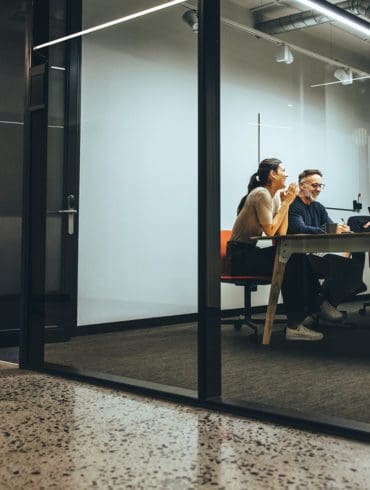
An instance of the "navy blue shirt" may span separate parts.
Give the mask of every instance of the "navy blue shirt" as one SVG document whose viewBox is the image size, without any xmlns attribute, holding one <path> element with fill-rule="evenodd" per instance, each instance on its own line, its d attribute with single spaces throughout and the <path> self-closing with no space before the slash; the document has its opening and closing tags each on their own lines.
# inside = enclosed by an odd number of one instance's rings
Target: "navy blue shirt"
<svg viewBox="0 0 370 490">
<path fill-rule="evenodd" d="M 288 223 L 288 233 L 299 234 L 305 233 L 306 234 L 315 234 L 324 233 L 321 227 L 322 226 L 328 223 L 333 223 L 333 222 L 328 215 L 324 206 L 318 202 L 314 201 L 308 205 L 303 202 L 298 195 L 289 208 Z"/>
</svg>

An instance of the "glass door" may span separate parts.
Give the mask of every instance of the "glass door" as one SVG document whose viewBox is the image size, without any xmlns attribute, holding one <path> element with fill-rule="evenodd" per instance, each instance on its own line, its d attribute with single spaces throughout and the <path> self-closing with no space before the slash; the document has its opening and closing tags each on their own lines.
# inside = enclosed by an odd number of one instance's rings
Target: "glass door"
<svg viewBox="0 0 370 490">
<path fill-rule="evenodd" d="M 164 391 L 175 390 L 193 398 L 197 391 L 198 277 L 198 139 L 197 55 L 196 12 L 179 2 L 166 2 L 157 9 L 151 0 L 121 2 L 81 2 L 81 23 L 74 31 L 94 30 L 70 40 L 57 40 L 71 29 L 63 27 L 63 3 L 50 1 L 49 24 L 59 30 L 49 34 L 49 38 L 58 42 L 44 48 L 36 45 L 39 58 L 47 55 L 48 88 L 45 202 L 45 325 L 41 357 L 49 368 L 76 372 Z M 66 18 L 72 2 L 66 2 Z"/>
</svg>

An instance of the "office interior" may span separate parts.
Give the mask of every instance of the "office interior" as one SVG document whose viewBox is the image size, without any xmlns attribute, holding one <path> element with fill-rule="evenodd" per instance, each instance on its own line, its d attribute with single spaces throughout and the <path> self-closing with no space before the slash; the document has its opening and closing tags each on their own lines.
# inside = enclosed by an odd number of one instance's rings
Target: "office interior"
<svg viewBox="0 0 370 490">
<path fill-rule="evenodd" d="M 22 216 L 30 210 L 24 205 L 25 187 L 31 182 L 23 175 L 31 152 L 45 151 L 45 181 L 33 190 L 31 198 L 45 191 L 44 241 L 38 243 L 44 269 L 43 328 L 25 336 L 23 342 L 43 344 L 37 369 L 146 389 L 161 396 L 165 393 L 195 401 L 199 398 L 198 373 L 205 358 L 199 355 L 199 218 L 202 201 L 199 196 L 199 104 L 199 38 L 198 13 L 208 2 L 183 2 L 43 48 L 43 43 L 154 7 L 159 1 L 84 1 L 54 0 L 34 2 L 7 0 L 2 3 L 2 48 L 1 103 L 2 191 L 0 197 L 2 235 L 1 258 L 2 317 L 0 359 L 17 359 L 21 318 Z M 280 157 L 292 182 L 304 168 L 320 168 L 326 185 L 319 198 L 337 223 L 357 214 L 370 214 L 370 159 L 369 144 L 370 74 L 369 37 L 339 23 L 311 17 L 304 28 L 275 20 L 307 10 L 296 2 L 281 3 L 246 0 L 221 0 L 220 11 L 220 194 L 214 189 L 220 209 L 219 229 L 232 229 L 239 200 L 245 194 L 249 178 L 264 157 Z M 218 405 L 257 416 L 284 416 L 292 425 L 306 421 L 336 428 L 354 428 L 370 434 L 369 356 L 370 308 L 362 316 L 358 311 L 368 299 L 367 293 L 340 307 L 348 311 L 348 326 L 320 326 L 326 338 L 320 343 L 286 342 L 283 323 L 275 326 L 270 347 L 251 341 L 251 331 L 246 325 L 237 331 L 226 320 L 242 314 L 243 287 L 217 283 L 221 293 L 221 328 L 215 320 L 214 332 L 221 334 L 220 389 L 216 396 Z M 270 288 L 267 284 L 252 293 L 253 313 L 263 320 Z M 32 56 L 30 76 L 25 75 L 25 45 L 30 15 L 41 29 L 26 52 Z M 29 88 L 44 73 L 42 104 L 25 101 L 25 78 Z M 369 257 L 365 258 L 364 281 L 370 289 Z M 361 8 L 359 18 L 366 18 L 366 7 Z"/>
</svg>

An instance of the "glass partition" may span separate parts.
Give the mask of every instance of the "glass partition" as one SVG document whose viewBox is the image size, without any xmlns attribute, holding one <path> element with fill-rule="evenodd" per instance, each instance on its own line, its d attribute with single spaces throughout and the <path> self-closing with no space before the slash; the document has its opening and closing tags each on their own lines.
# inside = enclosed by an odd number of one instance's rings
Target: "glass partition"
<svg viewBox="0 0 370 490">
<path fill-rule="evenodd" d="M 370 202 L 369 151 L 370 67 L 367 44 L 360 35 L 336 23 L 324 23 L 301 29 L 291 24 L 284 31 L 281 27 L 285 16 L 299 13 L 303 8 L 249 1 L 237 2 L 224 0 L 221 24 L 221 163 L 222 167 L 221 228 L 230 230 L 233 226 L 239 201 L 246 194 L 249 179 L 264 158 L 274 157 L 283 161 L 288 175 L 287 182 L 297 182 L 299 173 L 306 169 L 320 169 L 325 186 L 318 199 L 326 208 L 332 220 L 337 223 L 345 222 L 353 215 L 367 215 Z M 260 345 L 270 285 L 265 285 L 252 292 L 252 310 L 259 327 L 259 340 L 257 344 L 250 328 L 237 322 L 235 330 L 227 321 L 223 321 L 223 396 L 274 408 L 312 416 L 334 416 L 369 423 L 370 394 L 365 373 L 368 369 L 369 309 L 365 315 L 358 314 L 364 300 L 355 296 L 337 307 L 348 313 L 344 322 L 333 324 L 320 320 L 313 328 L 325 335 L 320 342 L 292 342 L 285 339 L 286 322 L 282 304 L 278 309 L 282 323 L 275 323 L 270 346 Z M 244 283 L 238 284 L 222 284 L 223 319 L 242 312 Z M 369 289 L 370 284 L 369 263 L 366 257 L 363 279 Z M 353 207 L 353 201 L 360 202 L 364 208 L 357 214 Z"/>
<path fill-rule="evenodd" d="M 58 111 L 56 125 L 61 128 L 65 117 L 64 141 L 57 138 L 63 130 L 49 129 L 49 153 L 48 164 L 49 186 L 48 253 L 52 259 L 47 262 L 47 279 L 50 290 L 56 285 L 59 292 L 58 299 L 62 309 L 52 335 L 46 337 L 45 362 L 104 378 L 149 383 L 155 388 L 163 385 L 190 390 L 197 389 L 197 72 L 197 37 L 181 17 L 190 9 L 182 5 L 177 5 L 86 35 L 76 42 L 81 42 L 80 88 L 78 128 L 74 128 L 70 120 L 71 100 L 66 96 L 73 58 L 67 58 L 66 71 L 49 70 L 49 122 Z M 154 6 L 151 1 L 101 2 L 82 1 L 82 28 L 95 26 Z M 79 169 L 71 151 L 71 129 L 78 131 Z M 65 42 L 50 48 L 50 56 L 62 49 Z M 74 298 L 71 284 L 75 273 L 78 281 Z M 67 251 L 78 241 L 76 257 Z M 66 316 L 66 301 L 75 304 Z M 73 172 L 79 176 L 78 185 L 73 187 Z M 64 85 L 64 95 L 59 89 Z"/>
<path fill-rule="evenodd" d="M 323 333 L 324 339 L 316 342 L 286 340 L 287 314 L 280 298 L 270 346 L 261 342 L 269 297 L 272 267 L 263 285 L 231 277 L 226 258 L 223 262 L 222 289 L 222 400 L 219 396 L 218 264 L 212 235 L 218 227 L 218 170 L 211 164 L 218 159 L 218 73 L 214 65 L 217 43 L 214 19 L 204 18 L 205 32 L 198 37 L 196 5 L 172 2 L 156 12 L 148 11 L 156 2 L 82 2 L 77 17 L 70 14 L 76 3 L 57 0 L 50 2 L 51 40 L 71 31 L 70 18 L 82 20 L 74 30 L 100 26 L 107 21 L 121 21 L 48 47 L 48 119 L 46 287 L 47 299 L 44 358 L 47 368 L 193 397 L 197 394 L 198 277 L 205 303 L 201 305 L 202 324 L 199 375 L 199 399 L 220 403 L 319 421 L 350 427 L 353 421 L 368 424 L 367 365 L 368 310 L 363 305 L 367 296 L 353 296 L 333 306 L 343 317 L 343 322 L 326 322 L 316 316 L 310 328 Z M 336 24 L 328 22 L 301 29 L 282 17 L 301 13 L 297 7 L 249 1 L 225 0 L 221 1 L 221 226 L 223 242 L 234 225 L 240 200 L 247 192 L 247 183 L 263 158 L 274 157 L 282 160 L 290 182 L 296 182 L 303 169 L 320 169 L 325 186 L 318 197 L 334 223 L 347 222 L 351 216 L 367 215 L 370 198 L 369 132 L 370 72 L 366 41 Z M 197 41 L 202 55 L 204 46 L 211 51 L 201 70 L 200 118 L 203 137 L 198 144 Z M 198 271 L 198 240 L 208 255 Z M 257 336 L 244 320 L 245 310 L 257 326 Z M 362 274 L 366 288 L 370 283 L 367 256 Z M 204 220 L 211 239 L 201 229 L 198 237 L 198 215 Z M 344 260 L 354 260 L 348 249 L 337 251 Z M 198 178 L 198 151 L 205 159 Z M 297 289 L 306 287 L 304 268 Z M 206 195 L 198 195 L 198 179 Z M 203 89 L 212 87 L 204 99 Z"/>
<path fill-rule="evenodd" d="M 0 28 L 1 35 L 0 50 L 1 69 L 0 74 L 0 88 L 2 95 L 0 102 L 0 142 L 1 160 L 0 231 L 2 237 L 0 247 L 0 310 L 2 321 L 0 327 L 0 358 L 5 360 L 18 361 L 17 347 L 10 347 L 19 345 L 19 318 L 21 279 L 22 198 L 24 122 L 24 51 L 25 29 L 25 4 L 20 0 L 5 0 L 1 5 Z"/>
</svg>

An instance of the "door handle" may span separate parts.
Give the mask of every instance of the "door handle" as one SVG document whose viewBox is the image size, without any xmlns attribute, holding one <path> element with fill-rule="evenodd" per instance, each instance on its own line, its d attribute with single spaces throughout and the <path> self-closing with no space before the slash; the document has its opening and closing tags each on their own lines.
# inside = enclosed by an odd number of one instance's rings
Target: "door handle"
<svg viewBox="0 0 370 490">
<path fill-rule="evenodd" d="M 58 210 L 59 215 L 60 214 L 64 214 L 68 215 L 68 221 L 67 232 L 70 236 L 74 234 L 74 220 L 76 213 L 77 215 L 77 211 L 74 207 L 75 198 L 74 195 L 70 194 L 67 198 L 67 202 L 68 208 L 66 209 Z"/>
</svg>

